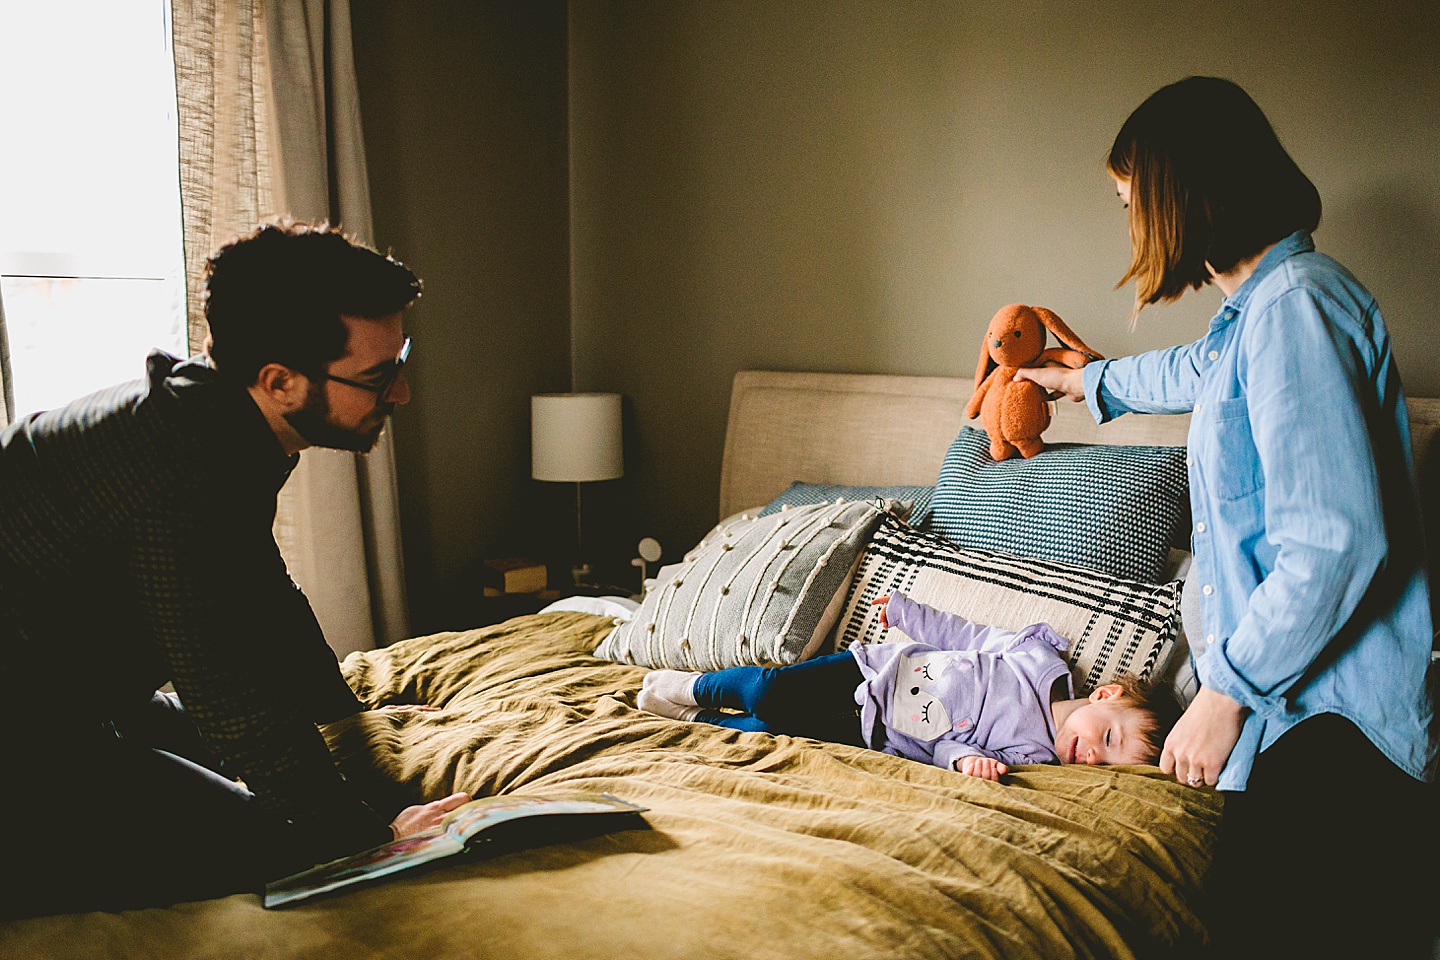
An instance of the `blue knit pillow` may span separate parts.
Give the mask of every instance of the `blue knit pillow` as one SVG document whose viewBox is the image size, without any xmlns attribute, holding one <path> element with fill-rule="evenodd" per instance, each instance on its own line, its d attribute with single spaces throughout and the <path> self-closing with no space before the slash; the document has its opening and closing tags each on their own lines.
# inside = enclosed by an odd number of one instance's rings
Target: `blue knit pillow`
<svg viewBox="0 0 1440 960">
<path fill-rule="evenodd" d="M 1188 480 L 1184 447 L 1097 445 L 1054 443 L 1033 458 L 993 461 L 986 433 L 966 426 L 948 449 L 936 487 L 928 529 L 962 546 L 1057 561 L 1099 571 L 1124 579 L 1152 583 L 1161 575 L 1171 543 L 1188 546 L 1189 526 Z"/>
<path fill-rule="evenodd" d="M 912 505 L 905 519 L 913 527 L 923 527 L 930 516 L 931 501 L 935 488 L 931 486 L 864 486 L 810 483 L 795 481 L 764 508 L 758 516 L 767 516 L 785 508 L 843 501 L 873 501 L 877 498 L 898 500 Z"/>
</svg>

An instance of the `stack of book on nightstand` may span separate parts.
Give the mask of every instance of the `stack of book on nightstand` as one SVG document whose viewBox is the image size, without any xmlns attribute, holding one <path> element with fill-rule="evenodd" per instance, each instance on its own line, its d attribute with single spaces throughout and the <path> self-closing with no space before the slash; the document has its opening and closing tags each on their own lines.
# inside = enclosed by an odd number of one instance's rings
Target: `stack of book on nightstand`
<svg viewBox="0 0 1440 960">
<path fill-rule="evenodd" d="M 484 595 L 493 597 L 508 594 L 536 593 L 545 589 L 548 582 L 548 569 L 544 563 L 517 557 L 485 560 L 481 567 L 481 575 Z"/>
</svg>

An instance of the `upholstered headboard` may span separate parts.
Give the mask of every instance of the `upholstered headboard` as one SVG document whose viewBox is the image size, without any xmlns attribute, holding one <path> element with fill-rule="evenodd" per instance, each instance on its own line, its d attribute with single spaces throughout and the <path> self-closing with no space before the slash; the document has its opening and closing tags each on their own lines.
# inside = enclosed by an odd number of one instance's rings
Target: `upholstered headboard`
<svg viewBox="0 0 1440 960">
<path fill-rule="evenodd" d="M 721 476 L 720 517 L 769 502 L 793 481 L 866 485 L 902 484 L 925 485 L 935 481 L 946 450 L 964 423 L 964 407 L 972 392 L 972 379 L 951 378 L 743 371 L 735 375 Z M 1184 445 L 1189 416 L 1127 416 L 1097 427 L 1084 405 L 1060 400 L 1046 440 L 1098 443 Z M 1440 551 L 1440 398 L 1408 398 L 1411 429 L 1432 560 Z"/>
</svg>

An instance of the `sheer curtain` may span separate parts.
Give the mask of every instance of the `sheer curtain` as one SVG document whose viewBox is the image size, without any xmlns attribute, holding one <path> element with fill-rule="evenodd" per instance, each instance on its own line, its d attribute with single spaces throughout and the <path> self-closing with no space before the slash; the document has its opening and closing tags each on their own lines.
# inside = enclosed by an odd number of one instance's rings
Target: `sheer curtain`
<svg viewBox="0 0 1440 960">
<path fill-rule="evenodd" d="M 348 0 L 284 0 L 268 7 L 267 18 L 280 190 L 286 209 L 305 219 L 327 219 L 369 243 L 373 239 L 370 198 L 354 64 Z M 390 643 L 408 636 L 408 611 L 405 594 L 391 424 L 372 453 L 360 455 L 328 450 L 307 451 L 308 473 L 290 481 L 296 490 L 288 509 L 282 504 L 281 531 L 305 569 L 325 572 L 328 592 L 338 592 L 347 610 L 347 628 L 360 637 L 368 626 L 370 646 Z"/>
<path fill-rule="evenodd" d="M 0 430 L 8 425 L 12 417 L 12 411 L 14 403 L 10 375 L 10 364 L 8 338 L 6 330 L 3 302 L 3 295 L 0 295 Z"/>
<path fill-rule="evenodd" d="M 192 347 L 198 348 L 206 334 L 197 285 L 205 257 L 226 238 L 281 210 L 308 220 L 329 219 L 360 239 L 370 240 L 370 205 L 351 49 L 348 0 L 285 0 L 266 6 L 258 0 L 172 0 L 181 141 L 182 188 Z M 392 444 L 387 436 L 368 457 L 331 450 L 308 449 L 281 495 L 275 534 L 291 573 L 305 591 L 331 645 L 340 656 L 403 638 L 408 633 Z"/>
</svg>

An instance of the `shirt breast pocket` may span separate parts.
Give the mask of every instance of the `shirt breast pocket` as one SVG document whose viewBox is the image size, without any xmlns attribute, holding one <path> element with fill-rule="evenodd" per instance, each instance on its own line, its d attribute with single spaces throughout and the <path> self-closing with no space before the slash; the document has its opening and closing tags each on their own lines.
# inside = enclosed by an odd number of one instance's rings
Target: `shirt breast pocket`
<svg viewBox="0 0 1440 960">
<path fill-rule="evenodd" d="M 1246 397 L 1235 397 L 1213 403 L 1212 441 L 1208 447 L 1205 481 L 1213 495 L 1220 500 L 1233 501 L 1251 496 L 1263 488 L 1263 474 L 1252 434 L 1248 413 L 1248 403 Z"/>
</svg>

